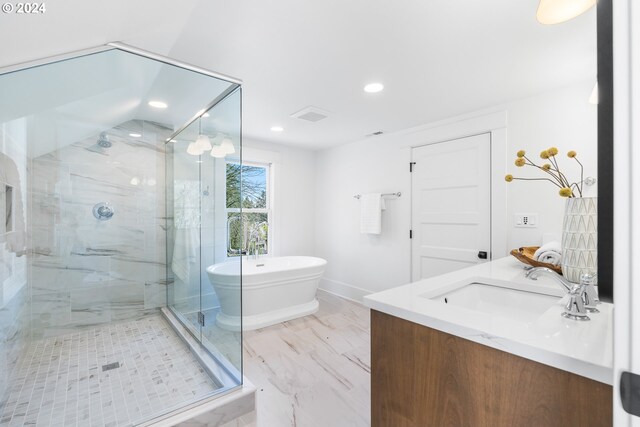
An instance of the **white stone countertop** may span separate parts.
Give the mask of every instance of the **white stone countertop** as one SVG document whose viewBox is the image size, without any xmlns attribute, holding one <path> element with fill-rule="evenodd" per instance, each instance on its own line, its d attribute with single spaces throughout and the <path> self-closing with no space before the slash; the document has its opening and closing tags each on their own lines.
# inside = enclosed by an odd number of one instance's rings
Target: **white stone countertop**
<svg viewBox="0 0 640 427">
<path fill-rule="evenodd" d="M 525 278 L 523 265 L 514 258 L 508 257 L 369 295 L 364 298 L 364 303 L 372 309 L 472 341 L 556 368 L 611 385 L 613 381 L 612 365 L 613 361 L 613 305 L 608 303 L 598 304 L 599 313 L 589 313 L 590 321 L 577 321 L 566 319 L 561 316 L 564 298 L 553 304 L 541 316 L 520 315 L 516 309 L 508 315 L 489 314 L 448 304 L 428 298 L 458 288 L 462 282 L 476 282 L 507 286 L 512 288 L 521 287 L 529 291 L 562 296 L 565 292 L 550 278 L 541 275 L 536 281 Z"/>
</svg>

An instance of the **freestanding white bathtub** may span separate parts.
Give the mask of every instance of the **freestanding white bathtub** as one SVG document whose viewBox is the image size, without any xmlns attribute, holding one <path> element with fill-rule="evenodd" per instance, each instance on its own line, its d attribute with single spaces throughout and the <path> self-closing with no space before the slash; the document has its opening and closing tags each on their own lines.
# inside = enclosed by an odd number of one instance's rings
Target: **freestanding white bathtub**
<svg viewBox="0 0 640 427">
<path fill-rule="evenodd" d="M 327 261 L 321 258 L 301 256 L 288 256 L 286 257 L 267 257 L 256 260 L 242 258 L 242 330 L 257 329 L 314 313 L 318 310 L 319 305 L 315 295 Z M 216 318 L 217 325 L 224 329 L 238 331 L 241 325 L 240 310 L 240 301 L 238 297 L 239 282 L 238 277 L 239 270 L 237 262 L 227 262 L 213 265 L 207 268 L 209 278 L 220 301 L 221 309 Z"/>
</svg>

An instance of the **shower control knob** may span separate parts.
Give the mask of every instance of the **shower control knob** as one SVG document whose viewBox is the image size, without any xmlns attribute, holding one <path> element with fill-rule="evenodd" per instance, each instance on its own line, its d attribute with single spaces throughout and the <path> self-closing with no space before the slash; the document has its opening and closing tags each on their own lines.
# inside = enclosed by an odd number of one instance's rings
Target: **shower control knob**
<svg viewBox="0 0 640 427">
<path fill-rule="evenodd" d="M 95 218 L 101 221 L 105 221 L 111 219 L 115 213 L 113 207 L 107 202 L 103 202 L 96 204 L 93 208 L 93 214 Z"/>
</svg>

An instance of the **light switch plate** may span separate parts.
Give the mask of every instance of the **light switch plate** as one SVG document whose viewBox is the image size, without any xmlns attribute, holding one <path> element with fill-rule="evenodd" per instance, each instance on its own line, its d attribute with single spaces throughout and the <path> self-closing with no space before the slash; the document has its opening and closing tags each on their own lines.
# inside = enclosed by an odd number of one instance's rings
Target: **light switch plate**
<svg viewBox="0 0 640 427">
<path fill-rule="evenodd" d="M 526 228 L 538 228 L 538 214 L 536 213 L 526 214 L 528 213 L 519 213 L 515 215 L 515 227 Z"/>
</svg>

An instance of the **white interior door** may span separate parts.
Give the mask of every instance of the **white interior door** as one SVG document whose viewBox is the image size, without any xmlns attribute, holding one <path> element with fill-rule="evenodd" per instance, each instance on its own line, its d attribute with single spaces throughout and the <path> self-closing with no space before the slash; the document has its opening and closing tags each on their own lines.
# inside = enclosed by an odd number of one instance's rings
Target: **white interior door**
<svg viewBox="0 0 640 427">
<path fill-rule="evenodd" d="M 424 146 L 412 149 L 412 243 L 412 280 L 414 281 L 442 274 L 487 261 L 491 258 L 491 192 L 490 163 L 491 135 L 487 134 L 472 136 Z M 486 258 L 482 258 L 482 252 L 486 253 Z"/>
</svg>

